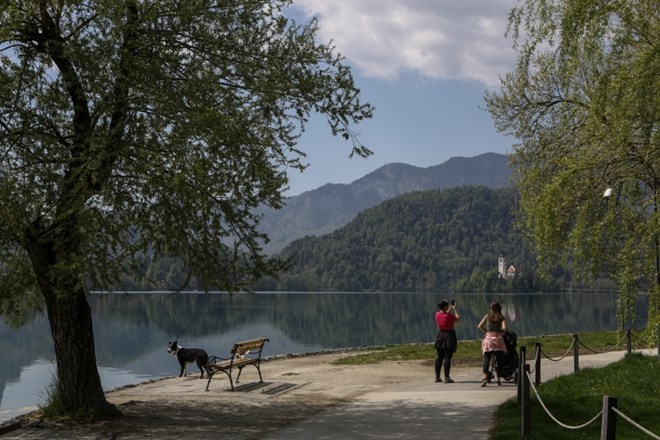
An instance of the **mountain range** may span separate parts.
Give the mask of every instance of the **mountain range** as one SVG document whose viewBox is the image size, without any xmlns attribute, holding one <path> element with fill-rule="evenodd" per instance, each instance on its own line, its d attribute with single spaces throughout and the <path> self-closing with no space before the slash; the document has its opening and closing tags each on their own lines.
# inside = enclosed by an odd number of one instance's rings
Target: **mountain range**
<svg viewBox="0 0 660 440">
<path fill-rule="evenodd" d="M 482 186 L 466 186 L 412 192 L 401 195 L 360 212 L 352 221 L 333 232 L 317 237 L 304 237 L 289 244 L 279 255 L 289 262 L 289 268 L 275 279 L 262 278 L 253 290 L 277 291 L 414 292 L 452 291 L 459 292 L 556 292 L 570 284 L 570 274 L 558 265 L 546 266 L 549 270 L 544 277 L 538 273 L 535 253 L 521 232 L 514 227 L 514 217 L 519 197 L 515 187 L 493 189 Z M 501 257 L 503 269 L 514 268 L 512 275 L 502 274 L 499 269 Z"/>
<path fill-rule="evenodd" d="M 494 153 L 487 153 L 472 157 L 454 157 L 441 164 L 424 168 L 401 163 L 387 164 L 349 184 L 327 184 L 320 187 L 289 198 L 283 208 L 279 210 L 266 208 L 259 211 L 263 216 L 260 231 L 269 235 L 271 241 L 264 247 L 267 253 L 276 254 L 294 240 L 307 236 L 318 236 L 334 231 L 354 219 L 361 211 L 403 194 L 434 189 L 441 189 L 471 185 L 480 185 L 494 189 L 509 187 L 511 174 L 506 155 Z"/>
</svg>

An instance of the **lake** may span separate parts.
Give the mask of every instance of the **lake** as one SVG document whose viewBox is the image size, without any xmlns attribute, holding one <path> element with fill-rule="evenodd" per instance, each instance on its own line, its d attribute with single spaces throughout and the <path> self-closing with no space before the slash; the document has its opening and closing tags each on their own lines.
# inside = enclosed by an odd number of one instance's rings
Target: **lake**
<svg viewBox="0 0 660 440">
<path fill-rule="evenodd" d="M 262 336 L 270 338 L 264 350 L 264 356 L 321 351 L 331 349 L 391 344 L 432 342 L 436 333 L 434 317 L 439 299 L 451 299 L 445 294 L 390 293 L 258 293 L 254 294 L 135 292 L 131 293 L 91 294 L 90 301 L 93 315 L 97 361 L 103 385 L 106 389 L 179 374 L 179 367 L 174 357 L 166 352 L 167 342 L 178 339 L 180 346 L 205 348 L 209 353 L 226 357 L 234 342 Z M 494 299 L 501 303 L 511 329 L 521 336 L 611 330 L 616 330 L 616 294 L 529 294 L 454 294 L 462 319 L 457 325 L 459 340 L 480 339 L 476 326 Z M 36 315 L 17 331 L 0 322 L 3 358 L 0 374 L 0 422 L 33 409 L 42 399 L 54 373 L 54 358 L 48 321 L 44 315 Z M 648 297 L 642 296 L 637 300 L 640 313 L 639 328 L 647 322 Z"/>
</svg>

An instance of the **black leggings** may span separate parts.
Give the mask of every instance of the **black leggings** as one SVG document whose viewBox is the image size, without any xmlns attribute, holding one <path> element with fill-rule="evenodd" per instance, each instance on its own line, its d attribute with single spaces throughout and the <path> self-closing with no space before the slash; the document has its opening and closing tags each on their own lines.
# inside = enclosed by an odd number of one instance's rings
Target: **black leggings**
<svg viewBox="0 0 660 440">
<path fill-rule="evenodd" d="M 435 371 L 436 377 L 440 377 L 441 368 L 444 361 L 444 367 L 445 377 L 450 377 L 451 361 L 453 354 L 453 349 L 440 349 L 436 348 L 437 353 L 437 357 L 435 361 Z"/>
<path fill-rule="evenodd" d="M 493 355 L 495 355 L 495 359 L 498 366 L 501 366 L 503 360 L 503 356 L 504 352 L 500 351 L 494 351 L 490 352 L 485 352 L 483 356 L 483 368 L 482 370 L 483 374 L 487 374 L 489 370 L 491 362 Z M 499 373 L 498 376 L 499 378 Z"/>
</svg>

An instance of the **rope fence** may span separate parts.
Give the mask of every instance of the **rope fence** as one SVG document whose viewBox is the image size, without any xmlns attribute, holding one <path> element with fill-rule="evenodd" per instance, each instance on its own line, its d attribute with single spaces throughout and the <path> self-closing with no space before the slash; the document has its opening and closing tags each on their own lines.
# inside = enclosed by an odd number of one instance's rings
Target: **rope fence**
<svg viewBox="0 0 660 440">
<path fill-rule="evenodd" d="M 541 379 L 541 357 L 552 362 L 559 362 L 568 357 L 572 349 L 573 353 L 574 372 L 579 371 L 579 352 L 581 347 L 593 354 L 605 354 L 620 350 L 623 344 L 624 340 L 627 340 L 626 349 L 628 354 L 632 353 L 633 339 L 633 333 L 629 328 L 621 338 L 611 349 L 602 351 L 595 350 L 585 344 L 579 339 L 577 334 L 573 335 L 572 342 L 564 354 L 559 357 L 553 357 L 547 354 L 541 347 L 540 343 L 536 342 L 536 352 L 533 366 L 530 371 L 536 374 L 535 384 L 539 386 Z M 520 346 L 521 355 L 518 366 L 520 372 L 523 365 L 526 361 L 525 358 L 526 346 Z"/>
<path fill-rule="evenodd" d="M 619 341 L 610 350 L 602 351 L 597 351 L 585 345 L 583 342 L 576 338 L 574 341 L 577 340 L 580 345 L 588 351 L 594 354 L 604 354 L 619 350 L 619 347 L 625 339 L 630 340 L 632 333 L 629 328 Z M 629 353 L 631 349 L 630 343 L 628 346 Z"/>
<path fill-rule="evenodd" d="M 582 429 L 590 425 L 598 419 L 603 414 L 603 409 L 590 420 L 583 424 L 574 426 L 568 425 L 560 421 L 550 412 L 545 404 L 541 398 L 528 373 L 526 373 L 531 388 L 536 396 L 539 403 L 549 417 L 558 425 L 563 428 L 571 430 L 577 430 Z"/>
<path fill-rule="evenodd" d="M 550 419 L 563 429 L 576 430 L 586 428 L 601 417 L 601 440 L 615 440 L 615 432 L 617 415 L 640 431 L 656 440 L 660 440 L 659 436 L 636 422 L 616 408 L 617 398 L 604 396 L 603 401 L 603 409 L 590 420 L 582 424 L 573 426 L 562 422 L 550 411 L 540 395 L 537 387 L 540 383 L 542 357 L 553 362 L 558 362 L 566 358 L 573 349 L 574 363 L 574 372 L 579 371 L 579 363 L 578 359 L 580 346 L 591 353 L 596 354 L 605 354 L 621 349 L 622 342 L 627 339 L 627 354 L 632 353 L 633 341 L 633 334 L 630 328 L 611 350 L 601 351 L 594 350 L 579 340 L 578 335 L 574 335 L 570 346 L 560 358 L 553 358 L 544 353 L 540 343 L 536 342 L 536 351 L 533 370 L 525 359 L 526 353 L 526 346 L 521 346 L 518 369 L 515 376 L 518 387 L 518 404 L 521 408 L 522 430 L 522 439 L 528 439 L 530 427 L 530 387 L 538 402 Z M 535 380 L 532 380 L 531 373 L 535 373 Z"/>
<path fill-rule="evenodd" d="M 613 406 L 612 411 L 621 417 L 633 426 L 644 433 L 653 438 L 657 440 L 660 440 L 660 436 L 657 435 L 642 426 L 617 409 L 618 408 L 614 407 Z"/>
<path fill-rule="evenodd" d="M 577 338 L 574 338 L 571 343 L 571 344 L 565 353 L 561 357 L 557 358 L 553 358 L 549 356 L 544 352 L 541 349 L 541 354 L 547 359 L 553 362 L 558 362 L 562 360 L 567 357 L 567 356 L 571 351 L 574 347 L 575 342 Z"/>
</svg>

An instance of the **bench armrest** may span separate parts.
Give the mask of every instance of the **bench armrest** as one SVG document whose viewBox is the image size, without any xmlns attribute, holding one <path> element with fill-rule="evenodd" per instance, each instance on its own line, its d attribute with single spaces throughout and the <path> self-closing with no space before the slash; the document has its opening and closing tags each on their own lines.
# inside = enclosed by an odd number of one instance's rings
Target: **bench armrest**
<svg viewBox="0 0 660 440">
<path fill-rule="evenodd" d="M 223 361 L 227 361 L 232 359 L 232 357 L 225 358 L 217 356 L 210 356 L 207 363 L 210 364 L 214 364 Z"/>
</svg>

